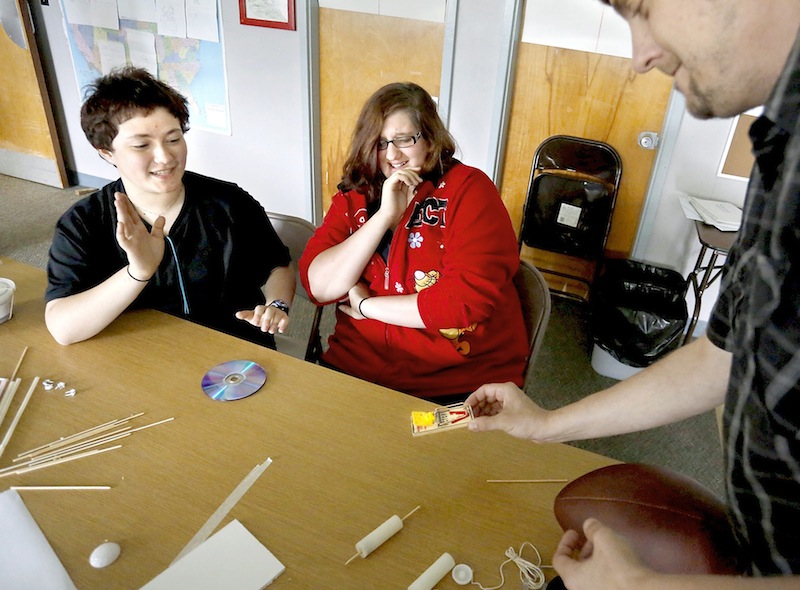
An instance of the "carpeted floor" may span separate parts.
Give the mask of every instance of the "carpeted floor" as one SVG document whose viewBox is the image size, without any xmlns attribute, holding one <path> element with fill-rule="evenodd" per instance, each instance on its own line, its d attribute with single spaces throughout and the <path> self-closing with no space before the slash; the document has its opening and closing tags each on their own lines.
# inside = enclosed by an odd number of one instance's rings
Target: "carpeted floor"
<svg viewBox="0 0 800 590">
<path fill-rule="evenodd" d="M 722 458 L 715 415 L 711 412 L 679 423 L 645 432 L 575 443 L 579 447 L 626 462 L 642 462 L 667 467 L 696 479 L 718 494 L 722 493 Z M 555 298 L 553 304 L 553 312 L 527 394 L 545 408 L 559 407 L 613 384 L 614 380 L 598 375 L 591 367 L 590 359 L 591 343 L 588 309 L 580 304 Z M 0 254 L 44 268 L 53 227 L 60 214 L 79 198 L 75 188 L 61 190 L 0 175 Z M 310 308 L 296 304 L 290 334 L 301 333 L 310 325 Z M 327 313 L 322 325 L 323 335 L 329 334 L 332 329 L 332 313 Z"/>
</svg>

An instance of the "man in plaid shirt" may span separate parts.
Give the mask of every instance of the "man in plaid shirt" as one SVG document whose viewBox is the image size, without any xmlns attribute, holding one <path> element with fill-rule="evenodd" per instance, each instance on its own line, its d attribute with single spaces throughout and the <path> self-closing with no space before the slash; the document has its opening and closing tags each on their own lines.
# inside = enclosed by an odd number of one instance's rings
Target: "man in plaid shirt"
<svg viewBox="0 0 800 590">
<path fill-rule="evenodd" d="M 593 518 L 583 525 L 588 543 L 581 549 L 577 532 L 567 531 L 552 561 L 569 590 L 628 589 L 800 589 L 800 245 L 800 3 L 796 0 L 605 0 L 626 18 L 632 31 L 634 68 L 641 73 L 657 68 L 674 77 L 676 87 L 686 97 L 687 109 L 698 118 L 730 117 L 762 104 L 766 109 L 750 130 L 756 160 L 746 197 L 742 227 L 727 260 L 720 298 L 710 319 L 708 333 L 631 378 L 573 404 L 548 413 L 510 384 L 486 384 L 467 399 L 478 417 L 470 426 L 471 430 L 501 430 L 536 441 L 562 442 L 624 433 L 654 427 L 702 413 L 724 402 L 724 449 L 726 461 L 726 489 L 733 531 L 740 544 L 750 577 L 660 575 L 640 565 L 633 549 L 617 534 Z"/>
</svg>

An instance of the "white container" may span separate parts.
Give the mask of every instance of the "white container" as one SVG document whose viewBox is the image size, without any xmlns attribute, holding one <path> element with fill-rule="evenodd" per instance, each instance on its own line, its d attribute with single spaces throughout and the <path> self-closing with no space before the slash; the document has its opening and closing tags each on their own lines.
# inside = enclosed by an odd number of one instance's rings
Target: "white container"
<svg viewBox="0 0 800 590">
<path fill-rule="evenodd" d="M 643 367 L 634 367 L 620 362 L 609 353 L 594 343 L 591 360 L 591 367 L 599 374 L 611 378 L 619 380 L 623 380 L 641 371 Z"/>
<path fill-rule="evenodd" d="M 12 318 L 13 312 L 14 297 L 16 286 L 12 280 L 4 278 L 0 278 L 0 324 Z"/>
</svg>

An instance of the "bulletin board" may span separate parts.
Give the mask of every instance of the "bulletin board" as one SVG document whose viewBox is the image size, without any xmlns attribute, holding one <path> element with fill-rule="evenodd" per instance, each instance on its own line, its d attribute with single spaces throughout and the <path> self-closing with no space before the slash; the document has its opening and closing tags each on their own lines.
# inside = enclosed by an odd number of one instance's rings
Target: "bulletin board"
<svg viewBox="0 0 800 590">
<path fill-rule="evenodd" d="M 720 176 L 742 179 L 749 179 L 754 162 L 754 157 L 752 153 L 752 147 L 749 135 L 749 130 L 756 117 L 752 115 L 744 114 L 737 117 L 733 123 L 727 144 L 722 157 L 719 173 Z"/>
</svg>

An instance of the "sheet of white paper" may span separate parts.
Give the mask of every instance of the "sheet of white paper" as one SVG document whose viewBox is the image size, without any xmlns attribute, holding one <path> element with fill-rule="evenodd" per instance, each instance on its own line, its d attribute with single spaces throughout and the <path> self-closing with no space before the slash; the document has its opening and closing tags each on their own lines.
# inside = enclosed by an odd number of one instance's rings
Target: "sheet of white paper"
<svg viewBox="0 0 800 590">
<path fill-rule="evenodd" d="M 154 77 L 158 78 L 158 69 L 155 39 L 155 35 L 150 32 L 132 29 L 126 29 L 125 33 L 127 42 L 131 65 L 143 68 L 150 72 Z"/>
<path fill-rule="evenodd" d="M 93 25 L 93 20 L 91 11 L 90 0 L 63 0 L 63 4 L 67 20 L 70 24 L 79 25 Z"/>
<path fill-rule="evenodd" d="M 206 104 L 206 114 L 209 124 L 218 128 L 225 128 L 228 126 L 227 115 L 225 105 L 211 104 Z"/>
<path fill-rule="evenodd" d="M 111 72 L 112 69 L 127 66 L 127 61 L 124 44 L 122 43 L 105 39 L 101 39 L 97 41 L 97 45 L 100 57 L 102 72 L 105 75 Z"/>
<path fill-rule="evenodd" d="M 186 24 L 185 5 L 184 0 L 156 0 L 157 24 L 158 35 L 171 36 L 181 38 L 186 38 Z"/>
<path fill-rule="evenodd" d="M 92 26 L 101 27 L 115 30 L 119 30 L 119 21 L 116 0 L 90 0 L 90 7 L 92 18 Z"/>
<path fill-rule="evenodd" d="M 288 14 L 288 7 L 287 3 L 281 0 L 246 0 L 246 16 L 249 18 L 287 23 L 289 19 Z"/>
<path fill-rule="evenodd" d="M 76 590 L 76 587 L 37 524 L 27 509 L 17 491 L 9 490 L 0 494 L 0 561 L 0 587 L 17 590 Z"/>
<path fill-rule="evenodd" d="M 122 19 L 157 23 L 155 0 L 118 0 L 118 4 L 119 18 Z"/>
<path fill-rule="evenodd" d="M 688 195 L 679 194 L 678 197 L 680 204 L 687 219 L 691 220 L 702 221 L 702 217 L 698 214 L 692 205 L 689 199 Z"/>
<path fill-rule="evenodd" d="M 219 42 L 217 11 L 217 0 L 186 0 L 186 15 L 187 37 L 214 42 Z"/>
<path fill-rule="evenodd" d="M 707 224 L 712 225 L 722 231 L 737 231 L 741 223 L 742 211 L 736 206 L 728 202 L 704 199 L 689 196 L 689 201 L 694 209 Z"/>
<path fill-rule="evenodd" d="M 719 201 L 690 197 L 690 201 L 697 212 L 706 219 L 713 221 L 719 221 L 728 224 L 738 224 L 741 220 L 742 212 L 740 208 L 730 203 L 723 201 Z"/>
<path fill-rule="evenodd" d="M 267 586 L 285 570 L 285 566 L 268 550 L 237 520 L 233 520 L 227 525 L 144 586 L 140 590 L 174 590 L 178 588 L 190 588 L 194 590 L 217 590 L 221 588 L 234 588 L 238 590 L 260 590 Z"/>
</svg>

